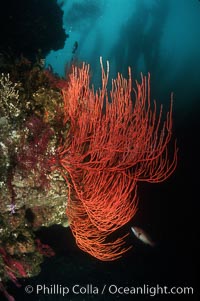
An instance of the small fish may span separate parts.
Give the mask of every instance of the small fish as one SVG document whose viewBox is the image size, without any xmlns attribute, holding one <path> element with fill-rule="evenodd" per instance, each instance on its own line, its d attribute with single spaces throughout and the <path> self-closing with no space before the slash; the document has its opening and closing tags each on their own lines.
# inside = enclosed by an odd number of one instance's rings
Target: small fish
<svg viewBox="0 0 200 301">
<path fill-rule="evenodd" d="M 77 50 L 78 46 L 78 42 L 76 40 L 73 47 L 72 53 L 73 53 L 74 55 Z"/>
<path fill-rule="evenodd" d="M 145 231 L 138 227 L 131 227 L 131 229 L 135 236 L 144 243 L 149 245 L 153 247 L 154 245 L 155 247 L 155 244 L 149 236 Z"/>
</svg>

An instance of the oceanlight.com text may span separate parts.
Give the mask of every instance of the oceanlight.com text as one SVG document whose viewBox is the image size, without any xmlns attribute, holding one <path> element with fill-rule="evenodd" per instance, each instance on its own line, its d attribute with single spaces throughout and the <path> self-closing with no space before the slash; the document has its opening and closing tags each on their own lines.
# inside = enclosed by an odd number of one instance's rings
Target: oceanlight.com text
<svg viewBox="0 0 200 301">
<path fill-rule="evenodd" d="M 63 296 L 70 295 L 125 295 L 148 295 L 152 297 L 159 295 L 193 295 L 194 291 L 193 287 L 189 286 L 170 286 L 172 287 L 157 284 L 156 286 L 145 284 L 141 286 L 136 286 L 132 285 L 128 286 L 122 286 L 114 284 L 94 285 L 90 283 L 89 284 L 81 285 L 77 283 L 71 286 L 56 284 L 47 285 L 43 284 L 37 284 L 36 286 L 28 285 L 25 287 L 25 291 L 28 295 L 34 293 L 38 295 L 59 295 Z"/>
</svg>

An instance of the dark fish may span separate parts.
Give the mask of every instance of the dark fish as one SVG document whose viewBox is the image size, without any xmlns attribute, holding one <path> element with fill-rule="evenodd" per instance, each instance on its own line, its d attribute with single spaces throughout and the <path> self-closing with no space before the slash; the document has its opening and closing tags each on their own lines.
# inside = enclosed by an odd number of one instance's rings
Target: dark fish
<svg viewBox="0 0 200 301">
<path fill-rule="evenodd" d="M 77 50 L 78 46 L 78 42 L 76 40 L 73 47 L 72 53 L 73 53 L 74 55 Z"/>
</svg>

